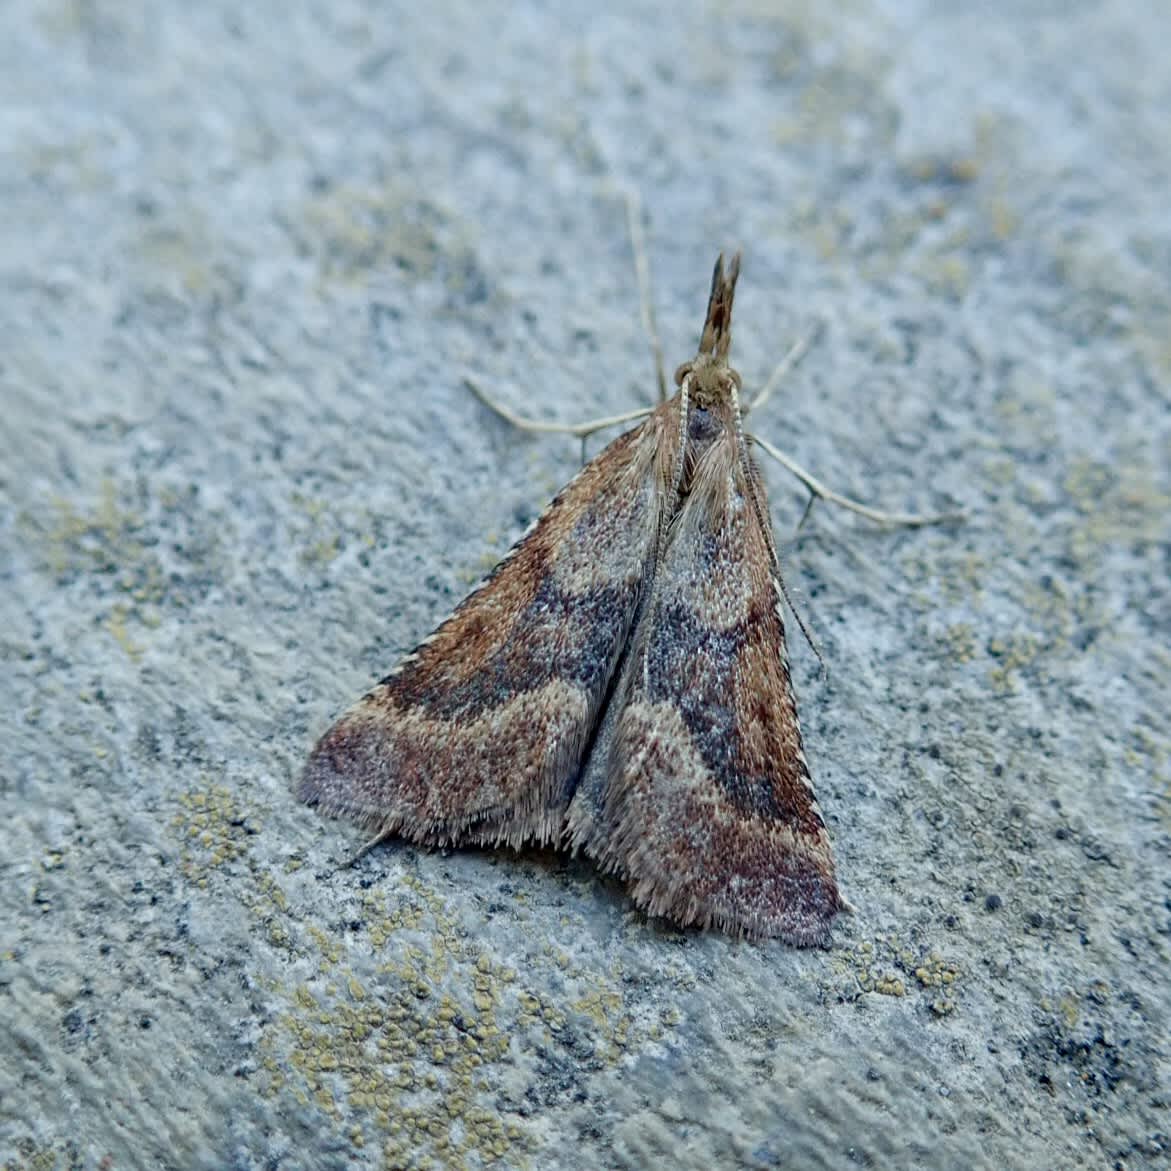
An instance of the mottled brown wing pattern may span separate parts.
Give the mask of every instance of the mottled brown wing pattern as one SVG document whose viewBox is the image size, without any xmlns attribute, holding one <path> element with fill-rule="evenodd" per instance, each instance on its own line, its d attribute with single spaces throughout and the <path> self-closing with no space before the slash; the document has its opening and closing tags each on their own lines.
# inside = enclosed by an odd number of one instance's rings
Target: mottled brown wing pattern
<svg viewBox="0 0 1171 1171">
<path fill-rule="evenodd" d="M 742 434 L 738 373 L 728 365 L 733 297 L 739 270 L 738 253 L 727 268 L 717 259 L 698 354 L 676 371 L 677 394 L 583 469 L 491 576 L 421 645 L 320 739 L 303 773 L 297 795 L 329 814 L 344 814 L 383 837 L 398 833 L 419 843 L 567 843 L 628 880 L 635 903 L 677 923 L 780 938 L 798 945 L 827 944 L 833 917 L 846 906 L 837 888 L 829 843 L 805 761 L 785 645 L 781 583 L 764 487 Z M 544 428 L 496 408 L 519 426 Z"/>
<path fill-rule="evenodd" d="M 345 815 L 381 835 L 395 833 L 429 844 L 468 842 L 557 842 L 578 770 L 632 622 L 644 580 L 654 556 L 666 473 L 678 445 L 676 416 L 662 407 L 644 424 L 618 438 L 581 471 L 493 573 L 429 638 L 325 733 L 312 752 L 298 787 L 298 797 L 330 814 Z"/>
<path fill-rule="evenodd" d="M 833 916 L 842 908 L 827 835 L 806 765 L 786 654 L 775 558 L 762 485 L 738 434 L 730 428 L 699 457 L 688 494 L 672 523 L 614 701 L 623 704 L 606 751 L 604 800 L 599 804 L 584 788 L 568 814 L 574 841 L 603 865 L 628 878 L 633 899 L 647 910 L 683 924 L 711 925 L 738 933 L 779 936 L 796 945 L 826 944 Z"/>
</svg>

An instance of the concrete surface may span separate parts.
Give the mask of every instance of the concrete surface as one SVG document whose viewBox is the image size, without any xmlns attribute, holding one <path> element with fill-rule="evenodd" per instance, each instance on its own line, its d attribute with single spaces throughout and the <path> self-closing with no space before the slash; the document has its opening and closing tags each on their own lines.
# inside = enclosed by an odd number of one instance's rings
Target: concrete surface
<svg viewBox="0 0 1171 1171">
<path fill-rule="evenodd" d="M 1170 523 L 1171 7 L 1156 3 L 736 2 L 716 4 L 182 4 L 52 0 L 6 5 L 0 49 L 0 707 L 4 811 L 0 842 L 0 1166 L 21 1168 L 674 1167 L 1149 1167 L 1168 1152 Z M 815 317 L 826 333 L 754 425 L 840 489 L 893 508 L 971 507 L 963 528 L 885 532 L 822 505 L 796 538 L 803 496 L 779 468 L 767 469 L 790 584 L 830 671 L 795 639 L 792 650 L 811 759 L 853 915 L 823 953 L 674 932 L 634 914 L 620 886 L 557 854 L 381 848 L 344 871 L 359 836 L 296 805 L 288 788 L 316 734 L 456 602 L 579 465 L 575 441 L 515 434 L 469 398 L 460 377 L 471 369 L 514 407 L 559 420 L 620 411 L 652 394 L 620 192 L 640 190 L 668 364 L 691 357 L 716 250 L 744 247 L 735 355 L 750 386 Z"/>
</svg>

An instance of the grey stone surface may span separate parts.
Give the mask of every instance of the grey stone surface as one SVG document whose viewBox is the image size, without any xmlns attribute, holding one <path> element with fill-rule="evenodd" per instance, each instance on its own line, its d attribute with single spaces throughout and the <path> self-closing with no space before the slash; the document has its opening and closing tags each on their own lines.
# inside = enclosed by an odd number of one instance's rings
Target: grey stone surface
<svg viewBox="0 0 1171 1171">
<path fill-rule="evenodd" d="M 5 5 L 0 52 L 0 710 L 4 815 L 0 838 L 0 1165 L 35 1168 L 649 1167 L 1142 1167 L 1160 1165 L 1168 1148 L 1168 1045 L 1171 320 L 1171 7 L 1156 3 L 973 3 L 473 4 L 49 2 Z M 358 836 L 295 805 L 288 788 L 315 735 L 454 604 L 578 465 L 576 443 L 515 434 L 468 398 L 460 375 L 472 369 L 517 409 L 564 420 L 627 409 L 652 393 L 620 195 L 627 184 L 642 192 L 667 361 L 691 356 L 715 251 L 743 245 L 736 357 L 751 386 L 815 317 L 826 333 L 755 426 L 842 490 L 897 509 L 969 505 L 973 519 L 956 530 L 882 531 L 821 505 L 797 539 L 802 496 L 777 468 L 767 469 L 791 587 L 824 648 L 828 681 L 805 646 L 792 647 L 814 773 L 853 914 L 824 953 L 674 932 L 634 914 L 619 885 L 556 853 L 428 852 L 393 844 L 340 871 Z"/>
</svg>

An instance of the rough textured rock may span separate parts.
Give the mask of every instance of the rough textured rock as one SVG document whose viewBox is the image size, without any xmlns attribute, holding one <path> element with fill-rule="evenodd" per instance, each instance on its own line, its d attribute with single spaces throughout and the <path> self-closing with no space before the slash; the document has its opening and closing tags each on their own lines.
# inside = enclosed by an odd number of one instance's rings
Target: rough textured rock
<svg viewBox="0 0 1171 1171">
<path fill-rule="evenodd" d="M 1149 1166 L 1167 1156 L 1168 1035 L 1171 406 L 1167 274 L 1171 261 L 1171 9 L 1159 4 L 815 4 L 130 4 L 10 4 L 0 45 L 0 407 L 0 692 L 5 810 L 0 852 L 0 1165 L 19 1167 L 278 1167 Z M 514 433 L 469 398 L 460 376 L 470 369 L 517 409 L 564 420 L 624 410 L 653 393 L 620 194 L 641 191 L 667 362 L 692 355 L 715 251 L 744 247 L 734 355 L 751 386 L 816 317 L 824 336 L 753 426 L 842 490 L 894 508 L 971 507 L 961 529 L 884 532 L 821 505 L 796 538 L 803 497 L 776 467 L 767 470 L 790 582 L 830 668 L 792 646 L 810 757 L 852 915 L 824 953 L 670 931 L 634 913 L 620 886 L 557 854 L 382 848 L 339 870 L 361 839 L 295 804 L 289 785 L 317 733 L 457 601 L 579 464 L 576 442 Z"/>
</svg>

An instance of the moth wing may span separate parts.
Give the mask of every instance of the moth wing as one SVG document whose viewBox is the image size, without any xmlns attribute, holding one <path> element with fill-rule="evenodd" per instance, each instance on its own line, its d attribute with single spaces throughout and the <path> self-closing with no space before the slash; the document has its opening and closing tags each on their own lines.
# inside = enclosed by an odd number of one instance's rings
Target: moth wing
<svg viewBox="0 0 1171 1171">
<path fill-rule="evenodd" d="M 734 434 L 727 434 L 700 458 L 689 493 L 671 525 L 615 697 L 608 743 L 598 743 L 598 754 L 568 813 L 570 838 L 604 866 L 628 878 L 635 903 L 679 923 L 782 938 L 797 945 L 827 944 L 832 918 L 844 905 L 837 888 L 829 841 L 806 764 L 787 657 L 775 555 L 762 481 Z"/>
<path fill-rule="evenodd" d="M 298 798 L 330 815 L 343 815 L 384 837 L 396 833 L 424 843 L 553 841 L 559 838 L 566 806 L 637 606 L 648 564 L 654 555 L 662 493 L 660 463 L 669 458 L 670 435 L 660 412 L 613 442 L 577 475 L 494 571 L 438 629 L 323 735 L 310 755 L 296 790 Z"/>
</svg>

